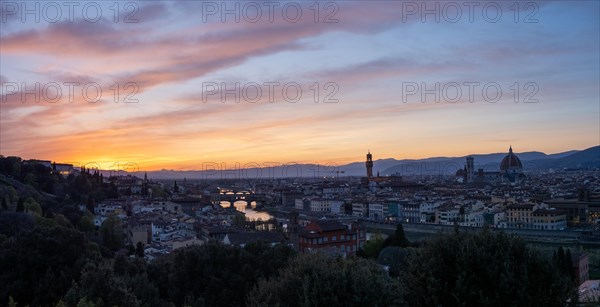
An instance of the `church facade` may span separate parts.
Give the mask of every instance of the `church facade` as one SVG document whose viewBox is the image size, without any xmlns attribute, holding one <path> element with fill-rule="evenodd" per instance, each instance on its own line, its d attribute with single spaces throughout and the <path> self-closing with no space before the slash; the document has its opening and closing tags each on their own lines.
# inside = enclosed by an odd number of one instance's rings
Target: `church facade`
<svg viewBox="0 0 600 307">
<path fill-rule="evenodd" d="M 471 156 L 466 157 L 466 162 L 463 169 L 459 169 L 456 173 L 457 178 L 461 179 L 463 183 L 480 183 L 504 181 L 511 182 L 519 182 L 526 178 L 523 172 L 523 165 L 521 161 L 513 151 L 510 145 L 508 154 L 504 157 L 500 163 L 499 170 L 497 171 L 485 171 L 481 168 L 475 170 L 475 162 L 473 157 Z"/>
</svg>

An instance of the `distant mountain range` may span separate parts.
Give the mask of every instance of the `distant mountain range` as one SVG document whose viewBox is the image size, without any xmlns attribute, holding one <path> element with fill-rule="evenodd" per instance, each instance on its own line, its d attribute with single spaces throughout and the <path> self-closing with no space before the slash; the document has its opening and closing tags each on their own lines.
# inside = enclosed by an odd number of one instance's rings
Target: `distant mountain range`
<svg viewBox="0 0 600 307">
<path fill-rule="evenodd" d="M 296 164 L 283 166 L 220 171 L 216 170 L 195 170 L 187 171 L 165 170 L 147 172 L 149 179 L 219 179 L 223 178 L 236 179 L 272 178 L 319 177 L 366 176 L 365 162 L 354 162 L 348 164 L 336 166 L 326 166 L 314 164 Z M 453 174 L 459 169 L 464 167 L 466 156 L 460 157 L 436 157 L 421 159 L 409 159 L 397 160 L 392 158 L 375 160 L 373 170 L 375 176 L 378 172 L 381 176 L 397 174 L 402 176 L 419 175 L 448 175 Z M 589 169 L 600 168 L 600 146 L 595 146 L 581 151 L 575 150 L 548 155 L 542 152 L 529 152 L 515 153 L 522 162 L 525 171 L 536 170 L 565 169 Z M 498 171 L 500 162 L 508 153 L 492 153 L 488 154 L 473 154 L 476 169 L 482 168 L 486 171 Z M 136 176 L 143 177 L 144 172 L 134 172 Z"/>
</svg>

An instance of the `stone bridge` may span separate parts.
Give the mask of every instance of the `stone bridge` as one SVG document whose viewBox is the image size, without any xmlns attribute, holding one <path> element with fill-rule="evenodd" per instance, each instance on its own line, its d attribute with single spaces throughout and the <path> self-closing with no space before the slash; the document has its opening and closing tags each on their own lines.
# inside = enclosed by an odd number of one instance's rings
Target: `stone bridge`
<svg viewBox="0 0 600 307">
<path fill-rule="evenodd" d="M 243 201 L 249 204 L 253 201 L 257 203 L 264 203 L 268 196 L 265 194 L 258 194 L 249 189 L 222 188 L 219 188 L 219 193 L 211 193 L 211 201 L 214 203 L 219 203 L 222 201 L 226 201 L 232 204 L 238 201 Z"/>
</svg>

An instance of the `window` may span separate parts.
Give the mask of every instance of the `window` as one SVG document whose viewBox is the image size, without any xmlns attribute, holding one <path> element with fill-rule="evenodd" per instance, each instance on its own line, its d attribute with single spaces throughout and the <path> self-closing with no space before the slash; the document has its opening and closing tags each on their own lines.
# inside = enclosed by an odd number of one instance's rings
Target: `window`
<svg viewBox="0 0 600 307">
<path fill-rule="evenodd" d="M 328 240 L 327 236 L 326 238 L 325 236 L 323 239 L 323 242 L 327 242 Z"/>
<path fill-rule="evenodd" d="M 336 241 L 337 239 L 336 235 L 335 237 L 334 235 L 332 238 L 332 241 Z"/>
<path fill-rule="evenodd" d="M 340 240 L 345 240 L 345 235 L 341 235 L 340 238 Z"/>
</svg>

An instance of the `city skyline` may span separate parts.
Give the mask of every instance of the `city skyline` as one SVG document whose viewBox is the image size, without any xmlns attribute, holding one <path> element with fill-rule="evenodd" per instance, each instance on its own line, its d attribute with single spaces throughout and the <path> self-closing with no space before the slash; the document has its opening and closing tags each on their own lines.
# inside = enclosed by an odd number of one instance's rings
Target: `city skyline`
<svg viewBox="0 0 600 307">
<path fill-rule="evenodd" d="M 560 306 L 600 302 L 600 237 L 600 1 L 506 0 L 452 1 L 406 0 L 259 1 L 203 0 L 64 1 L 0 0 L 0 289 L 0 306 L 471 306 Z"/>
<path fill-rule="evenodd" d="M 419 2 L 344 2 L 320 3 L 318 8 L 298 1 L 303 14 L 297 19 L 283 12 L 275 7 L 272 21 L 267 18 L 267 7 L 258 2 L 263 18 L 253 23 L 252 6 L 246 12 L 244 2 L 232 2 L 224 9 L 241 9 L 229 15 L 220 15 L 223 7 L 183 1 L 174 3 L 158 2 L 134 2 L 130 8 L 122 2 L 117 15 L 110 3 L 98 3 L 100 18 L 96 20 L 76 7 L 71 21 L 63 3 L 45 10 L 43 2 L 26 8 L 38 12 L 38 16 L 21 14 L 3 1 L 0 70 L 3 100 L 0 104 L 0 155 L 54 160 L 58 162 L 135 163 L 145 170 L 173 169 L 178 170 L 199 169 L 202 162 L 234 163 L 345 163 L 361 161 L 368 147 L 378 158 L 415 159 L 440 156 L 457 157 L 477 153 L 504 153 L 511 144 L 517 152 L 538 151 L 550 154 L 600 145 L 598 53 L 598 2 L 531 2 L 533 6 L 510 7 L 512 3 L 481 1 L 472 15 L 464 3 L 459 3 L 460 17 L 445 2 L 431 2 L 429 16 Z M 87 84 L 98 85 L 103 92 L 97 103 L 80 91 Z M 35 88 L 37 82 L 41 91 L 48 90 L 37 103 L 35 95 L 20 93 Z M 222 103 L 221 88 L 233 89 L 239 83 L 238 95 L 226 94 Z M 61 21 L 52 22 L 52 9 L 65 10 Z M 262 98 L 252 99 L 257 85 L 262 91 Z M 303 91 L 297 102 L 293 95 L 297 86 Z M 61 89 L 60 99 L 51 102 L 56 96 L 56 83 Z M 71 98 L 69 84 L 78 83 Z M 285 97 L 282 90 L 287 84 L 291 88 Z M 495 9 L 502 13 L 497 19 L 491 12 Z M 499 98 L 493 97 L 498 88 L 503 90 Z M 95 86 L 87 94 L 95 96 Z M 275 89 L 271 98 L 269 85 Z"/>
<path fill-rule="evenodd" d="M 54 167 L 54 163 L 60 169 L 70 172 L 74 169 L 101 171 L 108 174 L 128 173 L 128 175 L 141 176 L 147 177 L 150 173 L 152 178 L 169 179 L 199 178 L 206 179 L 224 178 L 237 179 L 275 178 L 328 177 L 336 178 L 348 176 L 362 176 L 365 161 L 360 159 L 342 164 L 326 160 L 309 162 L 289 162 L 285 163 L 273 162 L 228 163 L 220 161 L 201 161 L 194 169 L 148 169 L 134 162 L 111 162 L 107 163 L 68 161 L 58 161 L 50 159 L 18 157 L 24 161 L 28 161 Z M 375 172 L 379 178 L 380 171 L 384 177 L 390 176 L 453 175 L 467 165 L 469 159 L 477 158 L 476 168 L 496 172 L 501 166 L 500 159 L 514 153 L 510 145 L 509 150 L 504 152 L 482 153 L 472 153 L 462 156 L 437 156 L 420 159 L 400 159 L 374 156 L 369 149 L 366 153 L 367 177 L 374 177 Z M 600 151 L 600 145 L 580 150 L 572 150 L 555 153 L 546 153 L 538 151 L 520 152 L 515 150 L 515 154 L 522 155 L 526 171 L 532 172 L 547 171 L 553 172 L 557 170 L 592 166 L 598 163 L 597 155 Z"/>
</svg>

